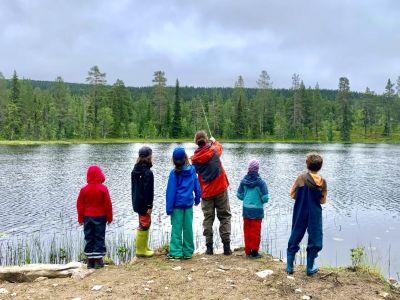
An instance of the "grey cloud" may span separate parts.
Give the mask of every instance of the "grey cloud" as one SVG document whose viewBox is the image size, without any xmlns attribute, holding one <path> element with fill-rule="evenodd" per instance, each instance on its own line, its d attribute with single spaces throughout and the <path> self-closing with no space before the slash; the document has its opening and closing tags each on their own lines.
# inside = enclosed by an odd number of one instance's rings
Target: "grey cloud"
<svg viewBox="0 0 400 300">
<path fill-rule="evenodd" d="M 321 1 L 317 0 L 287 1 L 210 1 L 134 1 L 122 0 L 114 1 L 44 0 L 40 1 L 4 0 L 0 2 L 0 69 L 8 78 L 14 69 L 22 76 L 34 79 L 52 80 L 60 74 L 66 81 L 83 82 L 90 67 L 96 64 L 107 74 L 108 83 L 112 83 L 118 78 L 124 80 L 126 84 L 135 86 L 150 85 L 154 70 L 164 69 L 171 85 L 177 77 L 183 85 L 206 86 L 232 86 L 238 75 L 243 75 L 247 86 L 254 86 L 261 70 L 266 69 L 270 74 L 275 87 L 290 87 L 292 73 L 299 73 L 306 85 L 314 86 L 317 80 L 322 88 L 336 88 L 340 75 L 349 77 L 352 90 L 364 90 L 367 85 L 376 92 L 382 92 L 388 77 L 394 79 L 400 75 L 400 60 L 398 55 L 400 48 L 400 2 L 393 0 Z"/>
</svg>

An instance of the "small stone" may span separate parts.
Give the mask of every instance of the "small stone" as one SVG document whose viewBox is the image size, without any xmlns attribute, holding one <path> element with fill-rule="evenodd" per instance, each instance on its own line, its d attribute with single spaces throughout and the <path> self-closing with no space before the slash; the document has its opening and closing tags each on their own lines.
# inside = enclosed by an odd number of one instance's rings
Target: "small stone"
<svg viewBox="0 0 400 300">
<path fill-rule="evenodd" d="M 187 277 L 188 281 L 192 281 L 193 279 L 193 278 L 189 276 Z"/>
<path fill-rule="evenodd" d="M 388 279 L 389 283 L 393 285 L 397 283 L 397 280 L 393 278 L 390 278 Z"/>
<path fill-rule="evenodd" d="M 256 273 L 257 276 L 261 278 L 265 278 L 273 274 L 274 272 L 271 270 L 267 269 L 267 270 L 260 271 Z"/>
<path fill-rule="evenodd" d="M 109 286 L 106 290 L 107 293 L 112 293 L 113 289 L 110 287 Z"/>
<path fill-rule="evenodd" d="M 199 259 L 204 260 L 208 260 L 208 258 L 202 257 Z"/>
<path fill-rule="evenodd" d="M 38 282 L 47 280 L 49 278 L 47 277 L 39 277 L 35 279 L 34 282 Z"/>
<path fill-rule="evenodd" d="M 151 290 L 148 288 L 144 288 L 144 289 L 146 292 Z"/>
<path fill-rule="evenodd" d="M 147 284 L 150 284 L 156 282 L 154 280 L 151 280 L 147 281 Z"/>
<path fill-rule="evenodd" d="M 74 299 L 70 299 L 73 300 L 81 300 L 81 298 L 72 298 Z"/>
<path fill-rule="evenodd" d="M 276 262 L 280 262 L 281 260 L 277 258 L 274 258 L 273 261 Z"/>
<path fill-rule="evenodd" d="M 231 269 L 222 265 L 218 265 L 218 268 L 226 271 L 230 270 Z"/>
<path fill-rule="evenodd" d="M 214 272 L 210 270 L 206 272 L 206 274 L 210 274 Z"/>
<path fill-rule="evenodd" d="M 0 288 L 0 294 L 7 294 L 10 292 L 8 290 L 4 288 Z"/>
<path fill-rule="evenodd" d="M 102 289 L 104 287 L 101 285 L 97 285 L 93 286 L 91 290 L 94 291 L 98 291 Z"/>
<path fill-rule="evenodd" d="M 165 290 L 168 290 L 170 288 L 167 286 L 166 285 Z"/>
<path fill-rule="evenodd" d="M 304 295 L 300 298 L 303 300 L 310 300 L 311 298 L 311 297 L 307 295 Z"/>
<path fill-rule="evenodd" d="M 292 276 L 289 276 L 288 274 L 287 279 L 291 280 L 295 280 L 296 279 Z"/>
<path fill-rule="evenodd" d="M 177 267 L 173 267 L 172 270 L 177 271 L 182 270 L 182 267 L 180 266 L 175 266 Z"/>
<path fill-rule="evenodd" d="M 389 293 L 385 292 L 380 292 L 379 295 L 380 296 L 384 298 L 387 298 L 389 295 Z"/>
<path fill-rule="evenodd" d="M 192 267 L 191 272 L 195 272 L 195 269 L 193 268 Z"/>
<path fill-rule="evenodd" d="M 15 293 L 10 294 L 11 297 L 13 297 L 17 296 L 17 293 L 13 292 Z"/>
<path fill-rule="evenodd" d="M 293 292 L 297 293 L 295 294 L 302 293 L 302 290 L 300 288 L 296 288 L 298 289 L 294 289 L 296 290 Z"/>
<path fill-rule="evenodd" d="M 227 272 L 225 270 L 217 268 L 216 270 L 219 272 L 223 272 L 221 273 Z"/>
<path fill-rule="evenodd" d="M 234 280 L 227 278 L 226 281 L 227 282 L 229 283 L 234 284 Z"/>
<path fill-rule="evenodd" d="M 56 287 L 60 284 L 57 283 L 52 284 L 53 287 Z"/>
</svg>

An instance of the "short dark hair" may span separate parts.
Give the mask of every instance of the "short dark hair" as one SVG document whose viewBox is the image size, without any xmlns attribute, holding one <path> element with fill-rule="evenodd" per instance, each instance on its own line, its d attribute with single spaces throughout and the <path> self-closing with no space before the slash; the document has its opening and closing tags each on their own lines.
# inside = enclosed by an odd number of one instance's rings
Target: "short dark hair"
<svg viewBox="0 0 400 300">
<path fill-rule="evenodd" d="M 137 163 L 137 165 L 146 166 L 150 166 L 151 168 L 152 164 L 152 155 L 148 156 L 145 156 L 147 157 L 141 156 L 140 155 L 137 159 L 136 165 Z"/>
<path fill-rule="evenodd" d="M 323 163 L 323 159 L 322 156 L 315 152 L 313 152 L 308 154 L 307 153 L 306 161 L 307 169 L 314 172 L 318 172 L 322 167 Z"/>
<path fill-rule="evenodd" d="M 208 143 L 208 136 L 205 130 L 200 130 L 196 132 L 194 140 L 195 144 L 199 146 L 199 147 L 203 146 Z"/>
</svg>

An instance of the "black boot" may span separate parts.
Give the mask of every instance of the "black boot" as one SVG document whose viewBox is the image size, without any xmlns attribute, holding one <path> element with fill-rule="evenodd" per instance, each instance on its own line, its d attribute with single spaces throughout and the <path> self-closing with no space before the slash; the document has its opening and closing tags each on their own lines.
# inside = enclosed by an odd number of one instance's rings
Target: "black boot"
<svg viewBox="0 0 400 300">
<path fill-rule="evenodd" d="M 206 246 L 207 248 L 205 253 L 208 255 L 212 255 L 214 254 L 213 249 L 213 244 L 211 243 L 210 243 L 206 244 Z"/>
<path fill-rule="evenodd" d="M 230 246 L 230 242 L 227 242 L 223 243 L 223 250 L 224 250 L 223 254 L 226 255 L 231 255 L 232 253 Z"/>
<path fill-rule="evenodd" d="M 87 269 L 93 269 L 95 266 L 95 259 L 89 258 L 87 258 Z"/>
<path fill-rule="evenodd" d="M 263 257 L 262 256 L 259 252 L 255 250 L 251 250 L 250 254 L 249 255 L 250 258 L 258 259 Z"/>
</svg>

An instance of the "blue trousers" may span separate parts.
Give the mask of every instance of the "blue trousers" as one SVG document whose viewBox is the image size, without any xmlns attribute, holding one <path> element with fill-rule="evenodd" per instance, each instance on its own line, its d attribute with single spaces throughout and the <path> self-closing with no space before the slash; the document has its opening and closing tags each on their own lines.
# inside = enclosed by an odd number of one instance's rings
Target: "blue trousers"
<svg viewBox="0 0 400 300">
<path fill-rule="evenodd" d="M 318 256 L 318 252 L 322 249 L 323 245 L 322 213 L 322 208 L 319 201 L 321 197 L 321 193 L 318 191 L 310 189 L 306 186 L 297 189 L 297 194 L 293 211 L 292 228 L 291 234 L 288 242 L 287 255 L 294 255 L 298 252 L 300 243 L 303 238 L 306 231 L 308 232 L 308 236 L 307 255 L 314 258 Z"/>
<path fill-rule="evenodd" d="M 106 223 L 106 216 L 100 216 L 98 217 L 84 217 L 84 230 L 85 242 L 86 242 L 84 251 L 87 258 L 102 258 L 106 253 L 105 239 Z"/>
</svg>

